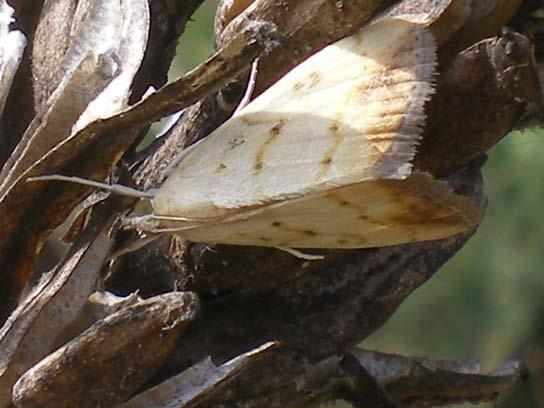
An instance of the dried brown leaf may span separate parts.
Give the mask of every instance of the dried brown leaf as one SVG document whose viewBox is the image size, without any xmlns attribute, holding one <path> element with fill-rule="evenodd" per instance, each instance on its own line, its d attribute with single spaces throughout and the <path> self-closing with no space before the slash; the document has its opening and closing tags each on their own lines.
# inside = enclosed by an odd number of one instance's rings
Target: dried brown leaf
<svg viewBox="0 0 544 408">
<path fill-rule="evenodd" d="M 96 120 L 80 131 L 64 140 L 46 153 L 42 158 L 23 173 L 0 196 L 0 252 L 3 256 L 3 271 L 9 271 L 9 277 L 1 277 L 6 283 L 0 288 L 5 304 L 4 309 L 0 315 L 4 316 L 14 303 L 33 266 L 33 260 L 48 233 L 65 219 L 89 189 L 63 183 L 44 190 L 49 183 L 28 183 L 26 178 L 46 174 L 75 173 L 88 178 L 105 178 L 109 171 L 135 139 L 139 131 L 148 124 L 193 103 L 209 93 L 217 89 L 236 76 L 267 47 L 273 45 L 276 35 L 273 25 L 255 23 L 207 61 L 175 82 L 166 86 L 131 108 L 109 118 Z M 47 212 L 29 210 L 43 191 L 42 200 L 48 203 Z M 24 245 L 18 247 L 18 252 L 8 252 L 9 242 L 18 234 L 17 239 L 27 238 Z M 16 266 L 9 267 L 9 262 L 14 262 Z M 17 227 L 24 231 L 17 234 Z"/>
<path fill-rule="evenodd" d="M 40 14 L 40 18 L 34 34 L 32 45 L 31 65 L 33 81 L 34 99 L 34 104 L 38 111 L 47 101 L 66 73 L 66 69 L 60 64 L 69 48 L 71 26 L 79 0 L 45 0 Z"/>
<path fill-rule="evenodd" d="M 199 309 L 198 297 L 192 292 L 173 292 L 152 298 L 121 310 L 96 323 L 82 334 L 41 361 L 22 376 L 15 385 L 13 391 L 13 399 L 15 406 L 23 408 L 36 407 L 44 408 L 109 406 L 123 401 L 136 391 L 154 372 L 169 354 L 175 345 L 177 339 L 191 321 L 197 317 Z"/>
<path fill-rule="evenodd" d="M 44 276 L 41 281 L 13 313 L 0 331 L 0 397 L 0 407 L 9 407 L 11 399 L 11 388 L 21 374 L 53 350 L 58 336 L 66 327 L 74 321 L 94 289 L 97 276 L 112 246 L 112 241 L 109 235 L 112 220 L 103 219 L 101 223 L 97 222 L 91 224 L 67 254 L 65 261 L 58 266 L 56 270 Z"/>
<path fill-rule="evenodd" d="M 246 406 L 268 406 L 267 402 L 274 406 L 315 406 L 338 399 L 343 399 L 350 402 L 355 406 L 384 407 L 407 407 L 422 408 L 467 402 L 477 403 L 496 400 L 499 394 L 513 387 L 525 378 L 526 370 L 519 362 L 513 362 L 496 371 L 486 374 L 480 373 L 478 362 L 449 360 L 435 360 L 389 354 L 356 348 L 349 354 L 342 356 L 335 355 L 314 364 L 304 363 L 303 372 L 295 381 L 284 385 L 274 400 L 273 393 L 264 393 Z"/>
<path fill-rule="evenodd" d="M 387 18 L 392 16 L 396 16 L 422 24 L 430 26 L 439 46 L 443 44 L 465 23 L 470 14 L 472 0 L 403 0 L 388 9 L 381 15 L 377 18 Z"/>
<path fill-rule="evenodd" d="M 285 39 L 281 47 L 271 50 L 260 58 L 255 94 L 258 95 L 297 64 L 326 45 L 355 32 L 367 22 L 377 9 L 389 2 L 382 0 L 349 0 L 335 1 L 313 0 L 256 0 L 252 2 L 238 0 L 233 2 L 231 7 L 219 7 L 219 13 L 216 18 L 218 25 L 216 29 L 216 45 L 220 47 L 236 36 L 239 31 L 256 21 L 264 21 L 273 23 L 278 27 L 278 31 Z M 224 26 L 227 21 L 231 22 Z"/>
<path fill-rule="evenodd" d="M 176 376 L 158 385 L 122 404 L 119 408 L 145 408 L 149 407 L 162 408 L 186 408 L 195 407 L 199 403 L 211 396 L 233 379 L 243 370 L 276 345 L 272 342 L 268 342 L 259 347 L 238 356 L 217 367 L 209 357 Z"/>
<path fill-rule="evenodd" d="M 484 374 L 479 371 L 479 366 L 476 362 L 446 361 L 406 357 L 359 349 L 355 349 L 352 353 L 357 359 L 376 379 L 396 401 L 407 407 L 426 407 L 441 406 L 454 403 L 470 402 L 475 403 L 496 400 L 499 394 L 519 383 L 526 375 L 526 369 L 518 362 L 512 362 L 493 372 Z"/>
<path fill-rule="evenodd" d="M 57 13 L 47 13 L 50 4 L 46 3 L 44 18 L 38 26 L 33 52 L 34 83 L 38 101 L 38 113 L 24 135 L 0 174 L 0 194 L 8 190 L 19 175 L 45 155 L 51 148 L 96 119 L 111 116 L 126 106 L 132 81 L 143 59 L 149 27 L 149 13 L 147 0 L 103 1 L 99 3 L 85 0 L 78 3 L 71 18 L 58 19 L 53 22 L 69 32 L 68 38 L 61 37 L 66 43 L 65 55 L 59 55 L 64 47 L 55 50 L 55 44 L 46 44 L 43 38 Z"/>
<path fill-rule="evenodd" d="M 59 347 L 74 338 L 100 320 L 126 307 L 134 305 L 142 301 L 142 299 L 136 291 L 124 297 L 120 297 L 108 292 L 102 292 L 98 291 L 91 294 L 73 321 L 62 330 L 56 337 L 55 345 Z"/>
<path fill-rule="evenodd" d="M 503 26 L 509 22 L 521 6 L 523 0 L 470 0 L 470 13 L 466 20 L 445 45 L 441 51 L 441 60 L 447 61 L 454 57 L 457 53 L 483 39 L 499 34 Z"/>
<path fill-rule="evenodd" d="M 525 110 L 528 103 L 539 103 L 541 96 L 539 90 L 539 81 L 530 40 L 524 36 L 510 31 L 500 37 L 484 40 L 458 54 L 450 64 L 444 68 L 437 85 L 437 91 L 428 108 L 428 120 L 414 162 L 416 168 L 423 169 L 438 176 L 446 176 L 461 168 L 471 161 L 484 154 L 510 132 Z"/>
<path fill-rule="evenodd" d="M 10 25 L 13 21 L 13 10 L 5 0 L 1 0 L 0 3 L 0 117 L 3 112 L 6 100 L 16 72 L 21 61 L 26 44 L 26 40 L 24 36 L 21 32 L 16 30 L 10 31 Z"/>
<path fill-rule="evenodd" d="M 15 76 L 6 102 L 4 114 L 0 123 L 0 166 L 3 165 L 20 139 L 25 130 L 31 121 L 35 113 L 33 95 L 32 77 L 30 63 L 30 51 L 31 47 L 27 47 L 24 52 L 19 68 Z M 15 10 L 16 19 L 11 25 L 12 28 L 16 28 L 26 35 L 27 44 L 32 44 L 36 27 L 38 23 L 42 6 L 44 0 L 17 0 L 8 2 Z"/>
</svg>

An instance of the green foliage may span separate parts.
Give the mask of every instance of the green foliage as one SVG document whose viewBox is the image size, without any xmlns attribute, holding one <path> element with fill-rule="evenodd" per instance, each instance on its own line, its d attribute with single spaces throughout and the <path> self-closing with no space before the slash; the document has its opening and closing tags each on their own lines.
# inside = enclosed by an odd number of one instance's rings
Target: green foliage
<svg viewBox="0 0 544 408">
<path fill-rule="evenodd" d="M 208 0 L 197 11 L 190 21 L 177 49 L 177 57 L 170 72 L 170 77 L 175 78 L 187 71 L 206 59 L 213 51 L 213 19 L 218 0 Z"/>
</svg>

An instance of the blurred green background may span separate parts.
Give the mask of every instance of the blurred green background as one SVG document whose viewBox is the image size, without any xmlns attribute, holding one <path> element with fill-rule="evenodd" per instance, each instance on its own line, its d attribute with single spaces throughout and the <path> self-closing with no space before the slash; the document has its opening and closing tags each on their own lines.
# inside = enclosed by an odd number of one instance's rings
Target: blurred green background
<svg viewBox="0 0 544 408">
<path fill-rule="evenodd" d="M 440 358 L 481 359 L 482 367 L 489 370 L 496 368 L 511 358 L 522 358 L 532 370 L 532 379 L 501 401 L 499 407 L 544 407 L 544 283 L 542 267 L 544 263 L 544 224 L 543 214 L 544 184 L 541 178 L 544 173 L 544 131 L 514 132 L 490 152 L 488 162 L 484 167 L 489 203 L 486 218 L 476 234 L 457 256 L 450 260 L 438 274 L 410 297 L 384 327 L 363 343 L 363 347 L 394 353 Z M 178 57 L 170 75 L 174 78 L 205 59 L 212 52 L 213 18 L 217 1 L 208 0 L 193 18 L 178 50 Z"/>
</svg>

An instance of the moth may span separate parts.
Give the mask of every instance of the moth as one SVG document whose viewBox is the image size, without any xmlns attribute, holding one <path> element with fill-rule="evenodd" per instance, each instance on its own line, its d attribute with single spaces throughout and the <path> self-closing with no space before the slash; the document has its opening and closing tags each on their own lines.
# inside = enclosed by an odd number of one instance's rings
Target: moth
<svg viewBox="0 0 544 408">
<path fill-rule="evenodd" d="M 192 241 L 201 242 L 293 248 L 366 248 L 445 238 L 465 230 L 479 222 L 481 215 L 479 207 L 468 199 L 457 195 L 443 182 L 413 169 L 412 162 L 425 120 L 424 105 L 433 93 L 436 70 L 436 43 L 432 34 L 423 26 L 398 18 L 390 18 L 370 24 L 356 33 L 325 48 L 296 67 L 266 91 L 235 114 L 208 137 L 181 153 L 168 170 L 168 175 L 161 187 L 141 194 L 151 201 L 152 213 L 130 220 L 138 229 L 150 232 L 174 232 Z"/>
</svg>

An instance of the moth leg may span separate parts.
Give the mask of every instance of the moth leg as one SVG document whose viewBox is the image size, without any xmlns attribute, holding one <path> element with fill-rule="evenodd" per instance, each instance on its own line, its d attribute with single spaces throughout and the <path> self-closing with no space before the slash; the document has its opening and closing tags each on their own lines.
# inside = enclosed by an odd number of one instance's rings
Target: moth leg
<svg viewBox="0 0 544 408">
<path fill-rule="evenodd" d="M 292 248 L 286 247 L 276 247 L 278 246 L 274 247 L 274 248 L 284 252 L 286 252 L 300 259 L 305 260 L 313 261 L 314 260 L 322 260 L 326 257 L 323 255 L 315 255 L 307 254 Z"/>
<path fill-rule="evenodd" d="M 140 216 L 124 216 L 120 217 L 120 227 L 126 230 L 138 230 L 143 231 L 147 233 L 154 233 L 154 230 L 158 227 L 159 223 L 158 222 L 153 215 L 144 215 Z"/>
</svg>

